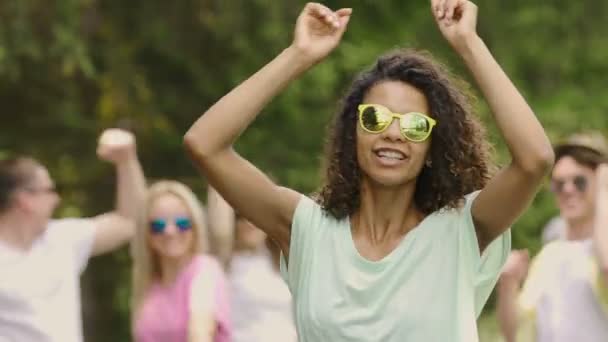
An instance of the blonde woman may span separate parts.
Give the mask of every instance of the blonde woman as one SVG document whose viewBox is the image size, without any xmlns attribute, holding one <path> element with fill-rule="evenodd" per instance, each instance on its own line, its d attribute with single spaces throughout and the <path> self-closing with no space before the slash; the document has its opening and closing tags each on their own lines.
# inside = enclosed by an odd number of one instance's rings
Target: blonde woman
<svg viewBox="0 0 608 342">
<path fill-rule="evenodd" d="M 133 316 L 135 340 L 141 342 L 166 341 L 210 341 L 219 342 L 230 341 L 231 331 L 229 317 L 229 307 L 224 274 L 218 262 L 204 253 L 207 249 L 207 235 L 202 205 L 188 187 L 176 181 L 160 181 L 150 186 L 147 197 L 147 201 L 133 246 L 134 266 L 134 305 Z"/>
</svg>

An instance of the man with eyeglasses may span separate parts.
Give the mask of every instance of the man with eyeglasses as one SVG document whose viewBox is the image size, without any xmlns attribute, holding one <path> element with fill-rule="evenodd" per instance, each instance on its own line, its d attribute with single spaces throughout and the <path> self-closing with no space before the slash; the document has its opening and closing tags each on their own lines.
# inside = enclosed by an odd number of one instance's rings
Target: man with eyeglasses
<svg viewBox="0 0 608 342">
<path fill-rule="evenodd" d="M 82 342 L 82 336 L 79 277 L 86 267 L 89 257 L 112 251 L 128 242 L 134 234 L 136 216 L 144 196 L 145 186 L 144 176 L 137 158 L 133 135 L 123 130 L 111 129 L 104 132 L 100 138 L 97 152 L 100 159 L 113 163 L 117 173 L 117 202 L 114 211 L 91 218 L 51 220 L 51 216 L 59 203 L 60 198 L 46 168 L 34 159 L 27 157 L 19 157 L 0 161 L 0 342 Z"/>
<path fill-rule="evenodd" d="M 501 330 L 507 341 L 568 342 L 574 341 L 595 342 L 608 341 L 608 266 L 608 163 L 608 144 L 601 134 L 595 132 L 586 134 L 577 134 L 555 148 L 556 162 L 551 175 L 551 187 L 560 211 L 560 216 L 565 224 L 565 235 L 546 244 L 532 261 L 529 268 L 528 251 L 513 251 L 503 269 L 498 288 L 498 314 Z M 526 335 L 536 337 L 521 339 Z"/>
</svg>

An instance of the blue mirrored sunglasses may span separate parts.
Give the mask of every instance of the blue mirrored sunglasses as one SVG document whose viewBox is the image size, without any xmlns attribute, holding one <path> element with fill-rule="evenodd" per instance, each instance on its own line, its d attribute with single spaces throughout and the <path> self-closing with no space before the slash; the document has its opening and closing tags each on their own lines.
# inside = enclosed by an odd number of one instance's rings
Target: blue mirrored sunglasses
<svg viewBox="0 0 608 342">
<path fill-rule="evenodd" d="M 159 218 L 157 219 L 151 220 L 149 224 L 151 232 L 155 234 L 160 234 L 164 233 L 168 224 L 168 219 Z M 192 222 L 190 218 L 186 217 L 178 217 L 174 219 L 174 223 L 180 232 L 184 232 L 190 230 L 192 227 Z"/>
</svg>

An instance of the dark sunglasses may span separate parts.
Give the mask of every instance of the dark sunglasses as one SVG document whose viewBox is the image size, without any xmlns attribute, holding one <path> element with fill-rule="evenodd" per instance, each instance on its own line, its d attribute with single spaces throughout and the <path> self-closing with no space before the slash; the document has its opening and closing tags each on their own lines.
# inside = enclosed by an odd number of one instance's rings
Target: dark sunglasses
<svg viewBox="0 0 608 342">
<path fill-rule="evenodd" d="M 578 175 L 566 180 L 560 179 L 555 179 L 551 180 L 551 188 L 554 193 L 559 194 L 563 192 L 564 188 L 568 181 L 571 181 L 578 192 L 582 193 L 586 191 L 588 183 L 588 181 L 586 177 L 582 175 Z"/>
<path fill-rule="evenodd" d="M 160 234 L 164 233 L 168 224 L 168 219 L 159 218 L 150 221 L 149 226 L 152 233 L 156 234 Z M 190 218 L 186 217 L 178 217 L 174 219 L 174 223 L 180 232 L 184 232 L 190 230 L 192 227 L 192 222 Z"/>
</svg>

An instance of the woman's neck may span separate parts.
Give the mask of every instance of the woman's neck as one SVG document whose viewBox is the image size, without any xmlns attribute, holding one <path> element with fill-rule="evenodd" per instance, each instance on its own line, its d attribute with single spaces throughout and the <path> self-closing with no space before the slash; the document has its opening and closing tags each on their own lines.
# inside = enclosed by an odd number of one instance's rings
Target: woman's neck
<svg viewBox="0 0 608 342">
<path fill-rule="evenodd" d="M 566 232 L 566 238 L 569 240 L 584 240 L 592 238 L 593 234 L 593 225 L 594 221 L 593 217 L 590 217 L 577 220 L 572 220 L 568 221 L 568 228 Z"/>
<path fill-rule="evenodd" d="M 423 220 L 424 216 L 416 206 L 414 202 L 415 183 L 411 182 L 398 187 L 382 187 L 372 184 L 368 181 L 362 182 L 360 197 L 361 201 L 359 210 L 355 214 L 353 218 L 354 222 L 354 234 L 365 239 L 372 245 L 381 245 L 394 240 L 400 240 L 408 232 L 419 224 Z"/>
<path fill-rule="evenodd" d="M 169 286 L 175 283 L 176 280 L 181 272 L 189 263 L 193 259 L 193 254 L 187 254 L 177 258 L 161 257 L 160 256 L 159 263 L 161 271 L 160 281 L 163 286 Z"/>
</svg>

